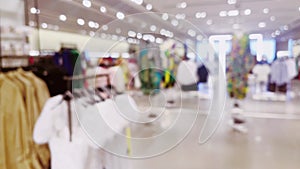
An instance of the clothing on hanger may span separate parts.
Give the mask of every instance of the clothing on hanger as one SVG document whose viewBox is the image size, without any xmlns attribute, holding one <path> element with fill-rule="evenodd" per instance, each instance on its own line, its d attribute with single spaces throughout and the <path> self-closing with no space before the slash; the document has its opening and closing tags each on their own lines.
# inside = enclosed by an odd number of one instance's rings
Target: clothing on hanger
<svg viewBox="0 0 300 169">
<path fill-rule="evenodd" d="M 0 88 L 1 92 L 0 97 L 0 104 L 1 114 L 0 119 L 1 123 L 0 130 L 2 134 L 0 141 L 1 150 L 0 155 L 0 168 L 7 169 L 13 168 L 18 169 L 28 168 L 29 169 L 41 169 L 49 167 L 50 152 L 47 145 L 38 145 L 33 142 L 32 135 L 34 125 L 45 102 L 49 97 L 49 92 L 45 83 L 31 72 L 29 72 L 19 69 L 14 71 L 10 71 L 6 73 L 0 73 L 1 77 L 1 81 Z"/>
<path fill-rule="evenodd" d="M 271 69 L 269 65 L 267 64 L 256 64 L 252 70 L 252 72 L 256 77 L 256 82 L 262 82 L 267 83 L 269 78 L 269 74 L 271 73 Z"/>
</svg>

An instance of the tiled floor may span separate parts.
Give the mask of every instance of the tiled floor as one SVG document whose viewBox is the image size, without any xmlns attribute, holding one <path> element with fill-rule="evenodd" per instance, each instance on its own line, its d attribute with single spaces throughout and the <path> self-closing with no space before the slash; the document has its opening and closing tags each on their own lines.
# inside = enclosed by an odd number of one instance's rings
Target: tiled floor
<svg viewBox="0 0 300 169">
<path fill-rule="evenodd" d="M 262 102 L 250 100 L 246 100 L 242 103 L 247 122 L 248 133 L 244 134 L 233 131 L 228 124 L 230 117 L 230 108 L 232 103 L 228 100 L 227 104 L 225 114 L 221 124 L 211 139 L 203 145 L 198 145 L 198 140 L 200 132 L 206 117 L 205 112 L 209 106 L 210 102 L 206 100 L 198 100 L 194 98 L 184 100 L 182 106 L 188 110 L 184 118 L 194 117 L 192 110 L 199 104 L 202 113 L 197 120 L 191 132 L 182 143 L 165 154 L 151 158 L 139 160 L 126 160 L 130 166 L 123 168 L 142 169 L 161 169 L 165 168 L 178 169 L 284 169 L 300 169 L 300 102 L 299 97 L 289 102 Z M 153 131 L 150 125 L 143 128 L 139 128 L 138 133 L 146 135 L 160 130 L 155 127 Z M 151 145 L 160 144 L 164 145 L 170 139 L 165 141 L 149 143 L 149 147 L 138 148 L 133 146 L 133 151 L 146 150 L 151 149 Z M 147 106 L 147 98 L 139 97 L 135 100 L 142 106 Z M 186 120 L 176 121 L 184 126 Z M 186 122 L 189 123 L 188 119 Z"/>
</svg>

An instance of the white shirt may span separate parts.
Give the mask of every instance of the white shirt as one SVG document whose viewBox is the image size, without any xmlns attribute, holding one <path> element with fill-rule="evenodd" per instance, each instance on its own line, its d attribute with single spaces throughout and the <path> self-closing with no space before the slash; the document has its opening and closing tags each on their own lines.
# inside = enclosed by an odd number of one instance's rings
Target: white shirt
<svg viewBox="0 0 300 169">
<path fill-rule="evenodd" d="M 73 130 L 72 138 L 72 142 L 69 141 L 68 117 L 67 104 L 65 101 L 61 102 L 63 98 L 62 94 L 49 99 L 46 103 L 40 116 L 35 124 L 33 138 L 36 143 L 40 144 L 49 143 L 51 154 L 51 165 L 52 169 L 102 169 L 101 150 L 96 148 L 93 144 L 87 137 L 79 125 L 79 123 L 75 114 L 72 105 L 72 132 Z M 73 105 L 73 100 L 70 104 Z"/>
<path fill-rule="evenodd" d="M 256 81 L 259 82 L 268 82 L 268 77 L 271 71 L 271 69 L 269 65 L 265 64 L 256 64 L 253 69 L 252 71 L 256 76 Z"/>
<path fill-rule="evenodd" d="M 198 80 L 197 75 L 197 66 L 195 62 L 191 61 L 181 61 L 178 67 L 177 76 L 177 81 L 182 85 L 189 85 L 197 83 Z"/>
<path fill-rule="evenodd" d="M 286 61 L 288 74 L 290 80 L 292 80 L 296 75 L 297 77 L 298 72 L 297 74 L 295 59 L 291 58 Z"/>
</svg>

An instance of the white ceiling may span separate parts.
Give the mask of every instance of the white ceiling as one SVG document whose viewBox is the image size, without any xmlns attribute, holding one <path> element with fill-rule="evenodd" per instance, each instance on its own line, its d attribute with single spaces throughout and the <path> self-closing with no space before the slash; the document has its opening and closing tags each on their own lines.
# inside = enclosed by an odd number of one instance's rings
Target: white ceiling
<svg viewBox="0 0 300 169">
<path fill-rule="evenodd" d="M 154 24 L 157 28 L 155 33 L 159 33 L 162 28 L 172 31 L 176 37 L 185 38 L 196 39 L 196 36 L 192 37 L 186 33 L 191 29 L 195 30 L 197 35 L 200 34 L 204 35 L 233 33 L 236 31 L 241 31 L 247 33 L 264 33 L 265 37 L 270 37 L 273 32 L 280 30 L 282 34 L 300 26 L 300 13 L 299 9 L 300 5 L 300 0 L 237 0 L 237 4 L 229 5 L 226 0 L 185 0 L 187 6 L 184 8 L 177 8 L 178 4 L 184 2 L 184 0 L 163 0 L 144 0 L 142 5 L 138 5 L 130 0 L 90 0 L 92 4 L 91 8 L 84 7 L 81 0 L 38 0 L 38 7 L 40 10 L 39 18 L 40 24 L 45 23 L 59 26 L 60 30 L 80 33 L 93 31 L 97 32 L 97 29 L 89 28 L 87 22 L 91 20 L 99 23 L 100 27 L 106 23 L 109 27 L 108 31 L 100 30 L 102 32 L 107 32 L 111 34 L 118 34 L 115 29 L 121 29 L 122 32 L 119 35 L 127 36 L 127 31 L 132 30 L 139 32 L 150 32 L 150 26 Z M 233 10 L 239 10 L 239 16 L 232 16 L 220 17 L 219 13 L 224 10 L 226 11 Z M 178 26 L 172 26 L 171 21 L 175 19 L 176 14 L 185 14 L 185 20 L 176 19 L 180 22 Z M 124 20 L 118 20 L 115 15 L 119 11 L 123 12 L 126 16 Z M 206 17 L 197 19 L 194 15 L 198 12 L 206 12 Z M 153 6 L 151 12 L 158 12 L 155 14 L 149 14 L 145 7 L 148 3 Z M 81 18 L 86 21 L 85 25 L 81 26 L 77 24 L 77 18 Z M 58 19 L 60 14 L 65 14 L 67 19 L 64 23 Z M 161 18 L 161 13 L 168 13 L 169 17 L 166 21 Z M 107 13 L 101 13 L 99 9 L 101 5 L 107 8 Z M 30 8 L 34 5 L 32 0 L 28 0 L 28 11 L 30 12 Z M 29 20 L 34 21 L 36 15 L 29 13 Z M 251 14 L 247 16 L 243 13 L 247 9 L 251 9 Z M 263 29 L 257 25 L 263 21 L 266 25 Z M 233 29 L 233 24 L 237 24 L 241 29 Z M 263 11 L 266 8 L 270 9 L 266 15 Z M 274 22 L 270 20 L 272 16 L 276 18 Z M 212 21 L 211 25 L 206 24 L 208 20 Z M 288 31 L 283 29 L 288 27 Z"/>
</svg>

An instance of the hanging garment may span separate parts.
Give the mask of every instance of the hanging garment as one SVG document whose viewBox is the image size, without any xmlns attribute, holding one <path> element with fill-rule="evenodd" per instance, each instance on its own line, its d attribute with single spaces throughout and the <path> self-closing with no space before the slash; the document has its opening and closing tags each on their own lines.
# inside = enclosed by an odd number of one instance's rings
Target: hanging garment
<svg viewBox="0 0 300 169">
<path fill-rule="evenodd" d="M 276 60 L 271 66 L 271 83 L 275 83 L 278 86 L 280 86 L 284 84 L 289 83 L 290 79 L 289 80 L 288 68 L 285 60 Z"/>
<path fill-rule="evenodd" d="M 75 49 L 62 48 L 59 52 L 54 55 L 54 60 L 57 65 L 63 67 L 66 71 L 68 76 L 78 75 L 82 75 L 83 73 L 82 63 L 81 58 L 79 53 L 80 52 Z M 84 81 L 82 80 L 77 80 L 72 82 L 72 87 L 75 88 L 82 88 L 84 83 Z"/>
<path fill-rule="evenodd" d="M 1 124 L 3 125 L 0 130 L 5 134 L 5 128 L 14 138 L 10 140 L 9 136 L 0 141 L 1 149 L 5 151 L 0 153 L 0 157 L 7 160 L 4 163 L 0 162 L 1 169 L 12 168 L 18 169 L 19 168 L 26 168 L 39 169 L 48 168 L 49 166 L 50 153 L 47 145 L 35 145 L 32 138 L 33 128 L 34 124 L 45 101 L 49 96 L 49 92 L 45 83 L 30 72 L 26 72 L 20 69 L 17 71 L 13 71 L 9 72 L 4 75 L 2 73 L 2 79 L 6 82 L 1 85 L 2 94 L 3 93 L 11 98 L 5 98 L 4 94 L 0 96 L 1 104 L 0 103 L 1 117 L 6 117 L 15 116 L 12 118 L 5 118 L 1 119 Z M 9 83 L 13 83 L 15 85 L 7 86 L 5 85 Z M 13 130 L 17 130 L 20 134 L 14 133 Z M 21 102 L 17 101 L 20 96 L 21 98 Z M 15 87 L 14 91 L 9 90 Z M 13 101 L 14 106 L 10 106 Z M 18 153 L 23 154 L 20 157 Z M 11 102 L 4 103 L 9 100 Z M 16 166 L 19 162 L 20 166 Z M 22 142 L 21 146 L 18 145 Z M 5 105 L 9 106 L 5 108 Z M 19 114 L 20 110 L 22 113 Z"/>
<path fill-rule="evenodd" d="M 247 85 L 248 78 L 248 74 L 252 69 L 254 65 L 254 57 L 251 55 L 250 50 L 249 39 L 248 35 L 243 35 L 242 39 L 238 39 L 235 35 L 233 38 L 232 46 L 232 50 L 229 56 L 227 56 L 227 62 L 226 60 L 227 66 L 227 90 L 229 94 L 230 97 L 238 99 L 243 99 L 246 97 L 248 84 Z"/>
<path fill-rule="evenodd" d="M 111 70 L 110 72 L 109 68 L 103 67 L 99 66 L 101 67 L 98 67 L 87 69 L 87 75 L 90 76 L 95 76 L 95 80 L 94 78 L 88 79 L 88 84 L 90 88 L 94 88 L 106 86 L 108 85 L 108 81 L 107 77 L 97 77 L 96 79 L 96 75 L 101 75 L 105 74 L 109 75 L 110 78 L 111 74 Z"/>
<path fill-rule="evenodd" d="M 114 87 L 118 93 L 122 93 L 125 92 L 125 88 L 126 86 L 125 82 L 123 69 L 119 66 L 112 66 L 114 67 L 110 67 L 109 70 L 111 73 L 110 72 L 111 85 L 114 86 Z"/>
<path fill-rule="evenodd" d="M 195 62 L 191 61 L 188 61 L 184 60 L 180 62 L 178 67 L 177 74 L 176 78 L 179 84 L 184 85 L 189 85 L 196 84 L 198 82 L 197 73 L 197 66 Z"/>
<path fill-rule="evenodd" d="M 100 150 L 95 148 L 92 143 L 87 137 L 79 125 L 76 115 L 74 112 L 73 106 L 71 106 L 72 126 L 72 140 L 70 143 L 70 138 L 68 124 L 68 109 L 66 101 L 62 102 L 63 96 L 59 95 L 49 99 L 46 103 L 44 108 L 39 118 L 35 125 L 34 130 L 33 138 L 35 142 L 39 144 L 48 143 L 50 148 L 51 154 L 51 169 L 64 169 L 68 168 L 77 169 L 93 169 L 102 168 L 102 162 L 100 154 L 101 154 Z M 90 164 L 93 168 L 87 168 Z M 70 105 L 75 105 L 72 101 Z M 91 154 L 96 155 L 91 158 Z"/>
<path fill-rule="evenodd" d="M 271 69 L 269 65 L 265 64 L 256 64 L 253 69 L 252 71 L 253 73 L 256 77 L 256 82 L 262 82 L 267 83 L 268 81 L 269 75 L 271 71 Z"/>
<path fill-rule="evenodd" d="M 289 58 L 291 59 L 286 60 L 288 75 L 289 79 L 291 80 L 296 77 L 298 73 L 296 67 L 296 63 L 294 58 Z"/>
<path fill-rule="evenodd" d="M 1 133 L 0 142 L 0 169 L 12 169 L 10 168 L 18 169 L 31 169 L 32 167 L 31 158 L 27 156 L 30 151 L 30 146 L 28 140 L 28 128 L 26 115 L 25 104 L 23 100 L 22 92 L 19 88 L 15 83 L 4 76 L 4 74 L 0 74 L 0 108 L 1 112 L 0 117 L 0 135 Z M 10 106 L 12 102 L 15 106 Z"/>
<path fill-rule="evenodd" d="M 198 78 L 198 80 L 199 78 L 198 83 L 207 83 L 208 79 L 208 74 L 209 76 L 207 68 L 203 65 L 202 65 L 198 67 L 197 72 Z"/>
</svg>

